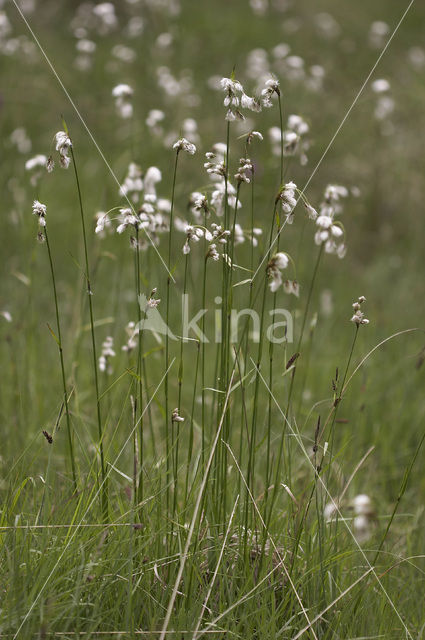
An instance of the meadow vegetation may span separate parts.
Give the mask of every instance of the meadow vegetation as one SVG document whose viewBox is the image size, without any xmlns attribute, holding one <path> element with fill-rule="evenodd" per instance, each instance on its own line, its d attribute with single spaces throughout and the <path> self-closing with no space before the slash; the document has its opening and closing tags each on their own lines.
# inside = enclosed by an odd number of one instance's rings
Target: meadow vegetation
<svg viewBox="0 0 425 640">
<path fill-rule="evenodd" d="M 174 638 L 339 639 L 424 637 L 424 366 L 423 142 L 425 90 L 424 7 L 418 3 L 381 0 L 369 4 L 338 0 L 214 0 L 127 0 L 119 2 L 54 2 L 50 0 L 0 0 L 2 251 L 0 314 L 0 438 L 0 638 Z"/>
</svg>

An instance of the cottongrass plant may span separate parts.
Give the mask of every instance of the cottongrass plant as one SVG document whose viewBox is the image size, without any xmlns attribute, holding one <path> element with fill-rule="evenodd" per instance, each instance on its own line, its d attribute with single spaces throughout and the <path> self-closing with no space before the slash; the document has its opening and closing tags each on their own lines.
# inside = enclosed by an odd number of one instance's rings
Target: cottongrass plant
<svg viewBox="0 0 425 640">
<path fill-rule="evenodd" d="M 97 241 L 91 245 L 74 146 L 66 128 L 54 137 L 60 167 L 67 169 L 72 162 L 78 195 L 89 312 L 97 437 L 93 446 L 100 459 L 100 474 L 86 452 L 90 433 L 78 433 L 78 449 L 74 447 L 54 265 L 46 226 L 47 206 L 35 200 L 33 207 L 48 251 L 56 313 L 56 332 L 51 330 L 59 349 L 74 494 L 61 502 L 42 502 L 44 537 L 36 543 L 30 518 L 20 519 L 38 499 L 19 488 L 8 496 L 0 521 L 9 564 L 18 575 L 24 565 L 38 572 L 33 582 L 27 574 L 22 605 L 18 581 L 8 586 L 1 631 L 46 636 L 59 630 L 70 637 L 102 633 L 167 637 L 237 636 L 263 638 L 332 638 L 364 633 L 355 616 L 366 593 L 371 593 L 371 606 L 390 607 L 391 621 L 412 638 L 409 629 L 388 594 L 386 577 L 375 572 L 375 565 L 383 560 L 387 540 L 423 440 L 408 465 L 395 507 L 383 534 L 370 487 L 350 500 L 350 488 L 372 451 L 364 455 L 347 481 L 342 470 L 340 418 L 353 377 L 382 343 L 356 364 L 359 337 L 368 323 L 362 295 L 353 303 L 353 335 L 342 376 L 336 369 L 330 398 L 308 409 L 304 394 L 311 363 L 316 320 L 312 315 L 323 261 L 341 259 L 346 255 L 346 231 L 340 217 L 350 190 L 340 185 L 329 185 L 317 206 L 297 184 L 307 158 L 309 126 L 301 116 L 284 114 L 284 94 L 276 77 L 269 75 L 260 89 L 250 92 L 233 74 L 219 83 L 224 94 L 221 127 L 226 141 L 214 143 L 200 162 L 198 128 L 191 123 L 167 151 L 170 174 L 169 201 L 156 193 L 163 174 L 158 167 L 143 168 L 132 158 L 118 194 L 126 203 L 98 213 L 93 227 Z M 133 272 L 129 291 L 119 282 L 132 309 L 124 324 L 105 332 L 98 358 L 92 283 L 94 261 L 119 245 L 127 234 L 133 259 L 124 259 L 121 273 Z M 263 137 L 258 128 L 269 111 L 278 131 L 273 194 L 261 192 Z M 134 116 L 132 87 L 120 83 L 113 91 L 117 112 L 124 119 Z M 314 255 L 312 274 L 306 276 L 296 244 L 297 231 Z M 47 481 L 52 481 L 58 431 L 44 433 L 46 445 L 51 444 Z M 81 397 L 76 388 L 75 421 L 83 425 L 88 393 Z M 165 118 L 151 110 L 147 126 L 154 131 Z M 203 179 L 196 185 L 193 168 L 203 163 Z M 378 539 L 378 548 L 372 559 L 364 546 Z M 40 158 L 27 167 L 39 181 Z M 32 556 L 37 543 L 45 561 L 42 566 Z M 267 326 L 285 306 L 285 321 Z M 255 121 L 240 135 L 247 113 Z M 43 157 L 50 172 L 55 159 Z M 112 15 L 106 6 L 98 15 Z M 117 334 L 126 337 L 120 349 Z M 179 319 L 181 293 L 183 312 Z"/>
</svg>

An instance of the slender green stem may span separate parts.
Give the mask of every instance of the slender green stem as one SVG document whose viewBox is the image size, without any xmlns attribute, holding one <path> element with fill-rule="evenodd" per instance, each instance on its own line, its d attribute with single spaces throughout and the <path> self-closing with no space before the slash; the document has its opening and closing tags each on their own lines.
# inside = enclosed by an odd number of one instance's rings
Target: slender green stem
<svg viewBox="0 0 425 640">
<path fill-rule="evenodd" d="M 270 475 L 271 474 L 270 463 L 271 434 L 272 410 L 272 394 L 268 394 L 268 411 L 267 434 L 266 467 L 265 485 L 264 508 L 265 520 L 267 520 L 267 505 L 269 493 Z M 283 113 L 281 95 L 280 90 L 278 94 L 279 113 L 281 137 L 280 174 L 280 188 L 283 188 L 284 161 L 284 141 L 283 118 Z M 273 369 L 274 343 L 271 339 L 269 346 L 269 388 L 273 392 Z M 279 252 L 280 234 L 280 224 L 277 220 L 276 252 Z M 277 291 L 273 296 L 273 313 L 276 309 Z"/>
<path fill-rule="evenodd" d="M 170 432 L 169 391 L 169 380 L 168 376 L 169 364 L 169 337 L 167 332 L 165 338 L 165 377 L 164 381 L 165 401 L 166 456 L 166 502 L 167 514 L 169 513 L 170 501 L 170 457 L 171 453 L 170 440 Z M 174 212 L 175 190 L 178 162 L 179 151 L 177 150 L 175 158 L 173 176 L 171 200 L 168 246 L 167 268 L 168 270 L 166 299 L 166 326 L 169 327 L 170 293 L 171 275 L 170 271 L 171 267 L 172 245 L 173 218 Z"/>
<path fill-rule="evenodd" d="M 256 370 L 254 392 L 252 407 L 252 414 L 250 440 L 247 474 L 247 487 L 244 506 L 245 510 L 244 523 L 246 532 L 248 531 L 248 509 L 250 502 L 249 489 L 252 490 L 252 486 L 254 475 L 256 443 L 258 400 L 260 373 L 263 344 L 263 338 L 264 322 L 267 288 L 267 278 L 265 278 L 263 289 L 263 293 L 260 317 L 260 330 L 259 341 L 256 365 Z M 270 259 L 270 249 L 272 242 L 274 226 L 274 222 L 276 217 L 276 203 L 273 209 L 267 257 L 267 264 Z M 246 533 L 245 537 L 245 546 L 246 544 Z"/>
<path fill-rule="evenodd" d="M 143 500 L 144 489 L 143 476 L 144 454 L 144 446 L 143 411 L 143 389 L 142 366 L 142 339 L 143 335 L 142 326 L 142 319 L 141 315 L 142 311 L 140 306 L 141 302 L 140 256 L 139 237 L 139 230 L 137 224 L 135 230 L 136 236 L 135 267 L 136 292 L 137 304 L 138 332 L 137 368 L 138 384 L 138 399 L 136 415 L 136 423 L 138 414 L 140 416 L 139 433 L 139 467 L 138 498 L 140 504 Z"/>
<path fill-rule="evenodd" d="M 102 486 L 102 509 L 104 517 L 107 517 L 108 505 L 108 501 L 107 482 L 104 458 L 103 441 L 103 432 L 101 414 L 97 362 L 96 344 L 94 326 L 94 319 L 92 298 L 93 292 L 92 292 L 90 276 L 87 240 L 83 204 L 79 178 L 73 147 L 70 148 L 78 194 L 81 222 L 84 248 L 85 268 L 85 274 L 89 304 L 90 323 L 92 347 L 93 368 L 96 398 L 96 408 L 100 456 L 101 464 Z"/>
<path fill-rule="evenodd" d="M 51 274 L 56 316 L 58 346 L 60 361 L 62 381 L 64 401 L 67 429 L 68 441 L 73 479 L 74 489 L 77 490 L 77 483 L 75 459 L 74 455 L 70 416 L 65 371 L 61 332 L 60 318 L 57 293 L 55 273 L 50 245 L 48 237 L 47 227 L 45 227 L 44 232 L 48 254 Z"/>
<path fill-rule="evenodd" d="M 319 249 L 315 265 L 308 293 L 306 305 L 303 317 L 302 325 L 295 353 L 299 353 L 301 346 L 304 334 L 306 323 L 315 283 L 321 259 L 323 252 L 323 242 Z M 288 396 L 288 400 L 287 409 L 285 415 L 287 419 L 288 419 L 291 402 L 292 395 L 296 373 L 298 367 L 295 366 L 292 373 L 290 386 Z"/>
<path fill-rule="evenodd" d="M 179 456 L 180 434 L 180 430 L 178 426 L 181 423 L 177 423 L 177 428 L 174 457 L 174 481 L 173 514 L 173 518 L 176 512 L 178 497 L 178 470 Z M 182 336 L 180 343 L 180 358 L 178 374 L 178 409 L 180 414 L 184 370 L 183 351 L 183 345 L 184 339 Z M 185 259 L 184 281 L 183 290 L 183 295 L 186 296 L 187 286 L 187 279 L 189 259 L 189 254 L 185 254 Z M 183 337 L 183 330 L 182 335 Z"/>
</svg>

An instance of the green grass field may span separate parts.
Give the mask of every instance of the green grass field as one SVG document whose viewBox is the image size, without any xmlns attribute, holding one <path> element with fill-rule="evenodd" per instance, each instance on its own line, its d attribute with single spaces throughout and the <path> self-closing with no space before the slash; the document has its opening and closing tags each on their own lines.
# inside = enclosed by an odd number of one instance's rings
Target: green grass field
<svg viewBox="0 0 425 640">
<path fill-rule="evenodd" d="M 111 3 L 40 0 L 0 0 L 2 259 L 0 290 L 0 638 L 185 638 L 322 639 L 423 638 L 425 629 L 424 398 L 424 202 L 425 8 L 418 1 L 376 0 L 372 3 L 329 0 L 116 0 Z"/>
</svg>

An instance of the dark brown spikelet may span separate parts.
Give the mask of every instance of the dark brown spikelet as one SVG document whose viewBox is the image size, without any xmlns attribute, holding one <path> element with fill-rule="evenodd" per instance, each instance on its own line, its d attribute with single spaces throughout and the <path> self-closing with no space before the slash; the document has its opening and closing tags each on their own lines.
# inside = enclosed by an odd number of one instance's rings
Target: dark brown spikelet
<svg viewBox="0 0 425 640">
<path fill-rule="evenodd" d="M 286 365 L 286 370 L 288 370 L 294 363 L 298 358 L 301 355 L 299 354 L 301 353 L 297 352 L 289 359 Z"/>
<path fill-rule="evenodd" d="M 42 432 L 48 443 L 51 444 L 53 443 L 53 439 L 52 435 L 51 435 L 45 430 L 42 431 Z"/>
</svg>

